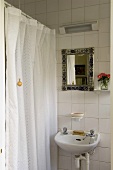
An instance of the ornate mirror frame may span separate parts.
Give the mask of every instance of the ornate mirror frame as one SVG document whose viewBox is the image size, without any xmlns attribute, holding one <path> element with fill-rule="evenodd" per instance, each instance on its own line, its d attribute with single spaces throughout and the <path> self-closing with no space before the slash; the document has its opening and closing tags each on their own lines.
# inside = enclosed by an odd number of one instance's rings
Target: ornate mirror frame
<svg viewBox="0 0 113 170">
<path fill-rule="evenodd" d="M 76 90 L 89 91 L 93 91 L 94 89 L 94 66 L 93 68 L 94 64 L 94 48 L 92 47 L 88 48 L 74 49 L 62 49 L 62 89 L 63 91 L 70 90 Z M 76 55 L 78 54 L 87 54 L 89 57 L 89 64 L 88 79 L 88 84 L 86 85 L 76 86 L 78 85 L 67 85 L 67 55 Z"/>
</svg>

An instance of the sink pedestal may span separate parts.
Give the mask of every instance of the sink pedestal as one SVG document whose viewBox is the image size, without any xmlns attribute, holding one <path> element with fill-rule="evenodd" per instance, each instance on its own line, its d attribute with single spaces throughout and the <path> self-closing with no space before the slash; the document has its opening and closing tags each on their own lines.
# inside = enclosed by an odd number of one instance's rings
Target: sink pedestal
<svg viewBox="0 0 113 170">
<path fill-rule="evenodd" d="M 75 155 L 75 164 L 76 168 L 78 168 L 79 170 L 80 166 L 80 162 L 81 160 L 85 160 L 86 162 L 86 170 L 89 170 L 89 153 L 85 153 L 85 156 L 82 155 L 78 156 Z"/>
</svg>

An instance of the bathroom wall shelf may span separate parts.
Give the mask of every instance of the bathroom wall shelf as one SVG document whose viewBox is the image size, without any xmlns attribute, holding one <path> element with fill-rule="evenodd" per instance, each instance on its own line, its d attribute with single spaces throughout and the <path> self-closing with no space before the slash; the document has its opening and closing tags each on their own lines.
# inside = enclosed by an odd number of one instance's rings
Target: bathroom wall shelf
<svg viewBox="0 0 113 170">
<path fill-rule="evenodd" d="M 106 90 L 94 89 L 95 92 L 110 92 L 110 90 Z"/>
<path fill-rule="evenodd" d="M 69 118 L 73 119 L 78 122 L 84 117 L 84 113 L 72 113 L 67 115 L 65 116 L 67 117 L 71 117 Z"/>
<path fill-rule="evenodd" d="M 99 94 L 104 92 L 107 93 L 105 92 L 110 92 L 110 90 L 106 90 L 94 89 L 94 92 Z"/>
</svg>

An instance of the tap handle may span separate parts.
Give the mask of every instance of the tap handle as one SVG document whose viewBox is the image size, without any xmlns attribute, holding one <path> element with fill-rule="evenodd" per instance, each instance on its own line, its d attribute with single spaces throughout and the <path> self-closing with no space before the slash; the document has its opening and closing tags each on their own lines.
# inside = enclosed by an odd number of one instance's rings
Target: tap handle
<svg viewBox="0 0 113 170">
<path fill-rule="evenodd" d="M 90 131 L 91 136 L 92 135 L 94 135 L 94 130 L 92 128 Z"/>
<path fill-rule="evenodd" d="M 63 129 L 63 133 L 66 133 L 67 132 L 67 128 L 65 126 Z"/>
</svg>

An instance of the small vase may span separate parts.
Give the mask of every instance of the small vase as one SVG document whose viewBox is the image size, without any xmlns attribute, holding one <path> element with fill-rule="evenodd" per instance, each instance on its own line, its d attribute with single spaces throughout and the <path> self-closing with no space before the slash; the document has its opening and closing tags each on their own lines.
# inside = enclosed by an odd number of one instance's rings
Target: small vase
<svg viewBox="0 0 113 170">
<path fill-rule="evenodd" d="M 108 82 L 103 83 L 102 81 L 101 83 L 101 90 L 108 90 Z"/>
</svg>

